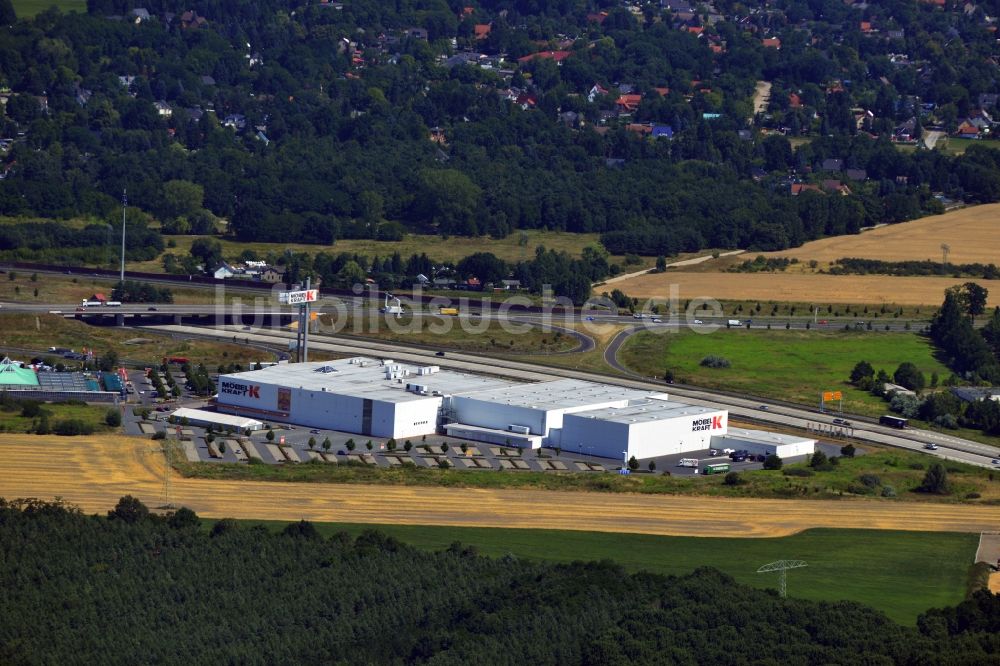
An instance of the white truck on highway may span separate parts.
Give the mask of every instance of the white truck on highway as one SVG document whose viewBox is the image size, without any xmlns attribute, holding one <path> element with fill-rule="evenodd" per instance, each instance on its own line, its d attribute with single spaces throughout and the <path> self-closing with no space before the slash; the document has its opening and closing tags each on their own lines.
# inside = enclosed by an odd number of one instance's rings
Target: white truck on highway
<svg viewBox="0 0 1000 666">
<path fill-rule="evenodd" d="M 727 325 L 731 327 L 740 327 L 742 324 L 740 320 L 736 319 L 732 319 L 728 320 Z"/>
</svg>

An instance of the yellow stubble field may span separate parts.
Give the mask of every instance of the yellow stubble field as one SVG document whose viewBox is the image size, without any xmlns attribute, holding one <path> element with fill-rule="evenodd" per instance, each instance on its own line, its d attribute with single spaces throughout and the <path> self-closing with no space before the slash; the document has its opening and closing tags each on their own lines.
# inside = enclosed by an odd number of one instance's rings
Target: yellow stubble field
<svg viewBox="0 0 1000 666">
<path fill-rule="evenodd" d="M 829 275 L 817 271 L 827 269 L 832 261 L 848 257 L 879 259 L 887 261 L 920 260 L 942 261 L 942 243 L 949 246 L 948 263 L 1000 263 L 1000 203 L 968 208 L 904 223 L 877 228 L 858 235 L 833 237 L 811 242 L 797 248 L 771 253 L 748 253 L 702 264 L 695 270 L 640 275 L 614 285 L 630 296 L 641 298 L 668 298 L 671 285 L 678 285 L 680 299 L 707 297 L 722 300 L 752 300 L 808 303 L 813 302 L 854 304 L 939 305 L 948 287 L 968 282 L 970 278 L 862 275 Z M 729 273 L 720 271 L 758 255 L 796 258 L 800 262 L 784 272 L 766 273 Z M 993 281 L 979 281 L 990 290 L 989 306 L 1000 305 L 1000 285 L 991 289 Z M 819 262 L 815 270 L 808 267 L 811 260 Z"/>
</svg>

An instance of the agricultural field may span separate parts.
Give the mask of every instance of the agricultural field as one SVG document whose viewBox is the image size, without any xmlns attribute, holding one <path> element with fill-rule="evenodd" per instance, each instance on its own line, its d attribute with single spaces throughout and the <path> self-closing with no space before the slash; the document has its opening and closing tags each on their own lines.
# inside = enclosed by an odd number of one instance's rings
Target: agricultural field
<svg viewBox="0 0 1000 666">
<path fill-rule="evenodd" d="M 740 583 L 773 590 L 777 584 L 776 574 L 756 574 L 757 566 L 780 559 L 803 559 L 809 566 L 788 574 L 788 596 L 819 601 L 851 600 L 877 608 L 899 623 L 913 624 L 918 614 L 930 608 L 956 604 L 964 597 L 967 568 L 975 552 L 978 536 L 970 534 L 828 529 L 811 529 L 792 536 L 762 539 L 704 538 L 550 530 L 496 529 L 402 525 L 367 525 L 351 523 L 320 523 L 315 526 L 324 537 L 343 531 L 355 536 L 373 528 L 410 545 L 429 550 L 443 550 L 455 542 L 473 546 L 483 555 L 498 557 L 511 554 L 520 558 L 560 562 L 610 559 L 632 571 L 644 570 L 667 575 L 682 575 L 702 566 L 714 567 L 734 577 Z M 282 529 L 286 523 L 264 522 L 271 529 Z"/>
<path fill-rule="evenodd" d="M 210 341 L 177 339 L 143 330 L 124 328 L 91 326 L 79 321 L 65 319 L 59 315 L 0 314 L 0 348 L 11 348 L 41 351 L 51 346 L 72 348 L 78 351 L 85 347 L 94 349 L 97 356 L 112 348 L 117 351 L 121 359 L 138 363 L 150 363 L 170 355 L 186 356 L 196 363 L 204 363 L 213 370 L 219 364 L 239 363 L 246 365 L 260 361 L 274 360 L 272 355 L 258 349 L 233 344 Z"/>
<path fill-rule="evenodd" d="M 886 411 L 885 401 L 848 385 L 849 374 L 857 361 L 866 360 L 877 369 L 884 369 L 891 375 L 901 362 L 913 362 L 928 378 L 935 371 L 942 380 L 952 373 L 935 358 L 929 340 L 914 333 L 862 332 L 839 332 L 732 329 L 705 335 L 686 330 L 667 335 L 644 332 L 632 336 L 619 351 L 618 360 L 626 367 L 645 376 L 662 375 L 667 368 L 673 370 L 676 382 L 808 404 L 816 404 L 821 391 L 844 390 L 844 411 L 875 416 Z M 731 362 L 729 368 L 708 368 L 700 365 L 701 360 L 710 355 L 720 356 Z"/>
<path fill-rule="evenodd" d="M 86 13 L 86 0 L 13 0 L 12 3 L 14 7 L 17 18 L 27 18 L 32 17 L 52 7 L 56 7 L 64 13 L 75 12 Z"/>
<path fill-rule="evenodd" d="M 450 488 L 543 490 L 548 491 L 583 491 L 625 494 L 701 496 L 723 498 L 748 498 L 826 500 L 847 497 L 881 498 L 885 487 L 891 488 L 893 497 L 877 500 L 887 502 L 994 504 L 1000 502 L 1000 480 L 990 479 L 990 470 L 959 463 L 950 463 L 949 494 L 940 496 L 916 492 L 924 477 L 929 460 L 923 454 L 872 447 L 866 455 L 842 459 L 828 470 L 809 470 L 804 463 L 790 466 L 792 473 L 759 470 L 740 473 L 741 485 L 726 485 L 720 476 L 676 476 L 638 472 L 632 475 L 528 472 L 507 473 L 473 472 L 453 469 L 445 470 L 407 465 L 394 468 L 384 468 L 356 463 L 291 465 L 191 463 L 175 455 L 172 465 L 181 475 L 191 479 L 299 483 L 348 484 L 376 484 L 384 486 L 418 486 Z M 865 474 L 879 481 L 867 486 L 858 480 Z"/>
<path fill-rule="evenodd" d="M 851 257 L 878 259 L 886 261 L 922 260 L 943 261 L 941 243 L 949 244 L 948 263 L 996 263 L 1000 253 L 1000 204 L 987 204 L 958 210 L 909 222 L 879 227 L 857 235 L 832 237 L 810 242 L 799 247 L 772 253 L 749 252 L 659 274 L 642 274 L 613 285 L 630 296 L 642 299 L 669 297 L 671 284 L 679 286 L 681 299 L 704 297 L 722 300 L 750 300 L 805 303 L 911 306 L 939 306 L 946 288 L 966 282 L 970 279 L 926 276 L 832 275 L 822 273 L 834 260 Z M 768 257 L 782 257 L 799 260 L 785 271 L 770 273 L 729 273 L 724 271 L 759 254 Z M 990 294 L 990 306 L 1000 305 L 1000 284 Z M 992 281 L 980 280 L 981 284 L 989 289 Z"/>
<path fill-rule="evenodd" d="M 629 296 L 642 300 L 655 298 L 664 299 L 669 298 L 672 285 L 677 285 L 681 299 L 712 298 L 719 300 L 763 301 L 831 304 L 856 304 L 879 308 L 884 304 L 908 306 L 937 306 L 942 302 L 945 289 L 968 282 L 968 278 L 920 277 L 890 277 L 875 275 L 834 275 L 791 273 L 715 273 L 684 271 L 642 275 L 613 285 Z M 1000 304 L 1000 288 L 995 288 L 989 294 L 989 308 Z M 990 287 L 990 281 L 981 281 L 983 286 Z"/>
<path fill-rule="evenodd" d="M 1000 262 L 1000 204 L 987 204 L 952 211 L 941 215 L 924 217 L 913 221 L 875 228 L 856 235 L 830 237 L 807 243 L 797 248 L 771 253 L 762 253 L 766 257 L 786 257 L 799 259 L 798 270 L 808 270 L 808 261 L 817 260 L 821 269 L 837 259 L 851 257 L 877 259 L 887 261 L 921 260 L 942 261 L 942 244 L 949 244 L 948 262 L 958 264 L 981 263 L 986 264 Z M 739 258 L 745 261 L 749 254 Z"/>
</svg>

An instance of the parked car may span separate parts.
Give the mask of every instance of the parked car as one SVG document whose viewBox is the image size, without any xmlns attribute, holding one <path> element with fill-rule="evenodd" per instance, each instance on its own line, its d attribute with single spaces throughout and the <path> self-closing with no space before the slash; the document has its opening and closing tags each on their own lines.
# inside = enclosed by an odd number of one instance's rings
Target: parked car
<svg viewBox="0 0 1000 666">
<path fill-rule="evenodd" d="M 717 449 L 713 449 L 715 448 L 709 450 L 709 455 L 712 456 L 718 456 L 721 452 Z"/>
</svg>

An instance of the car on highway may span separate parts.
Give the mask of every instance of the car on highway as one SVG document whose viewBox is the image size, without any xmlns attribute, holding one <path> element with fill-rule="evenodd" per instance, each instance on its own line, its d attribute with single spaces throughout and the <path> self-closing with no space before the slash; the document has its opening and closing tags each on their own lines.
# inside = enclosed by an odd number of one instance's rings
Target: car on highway
<svg viewBox="0 0 1000 666">
<path fill-rule="evenodd" d="M 850 426 L 851 422 L 846 420 L 842 418 L 833 418 L 832 423 L 836 425 L 846 426 Z"/>
<path fill-rule="evenodd" d="M 147 308 L 147 311 L 158 311 L 156 307 L 152 306 L 151 306 Z"/>
<path fill-rule="evenodd" d="M 587 316 L 586 319 L 586 321 L 593 321 L 595 320 L 593 316 Z"/>
<path fill-rule="evenodd" d="M 924 444 L 924 448 L 928 450 L 936 450 L 940 447 L 936 444 L 932 443 Z"/>
<path fill-rule="evenodd" d="M 445 356 L 445 352 L 441 351 L 437 351 L 435 355 L 439 357 L 441 357 Z"/>
<path fill-rule="evenodd" d="M 317 429 L 313 429 L 309 431 L 312 434 L 318 434 L 321 432 Z"/>
<path fill-rule="evenodd" d="M 758 409 L 764 411 L 768 411 L 769 409 L 768 405 L 760 404 L 762 405 L 759 405 Z"/>
<path fill-rule="evenodd" d="M 991 463 L 995 465 L 1000 465 L 1000 459 L 997 459 L 995 458 L 991 460 Z"/>
<path fill-rule="evenodd" d="M 659 318 L 653 318 L 652 321 L 652 323 L 662 323 L 662 320 Z"/>
<path fill-rule="evenodd" d="M 704 325 L 704 323 L 702 320 L 698 319 L 694 319 L 693 322 L 693 324 L 698 325 Z"/>
<path fill-rule="evenodd" d="M 252 327 L 248 325 L 247 326 L 243 326 L 242 329 L 244 331 L 252 331 Z"/>
</svg>

